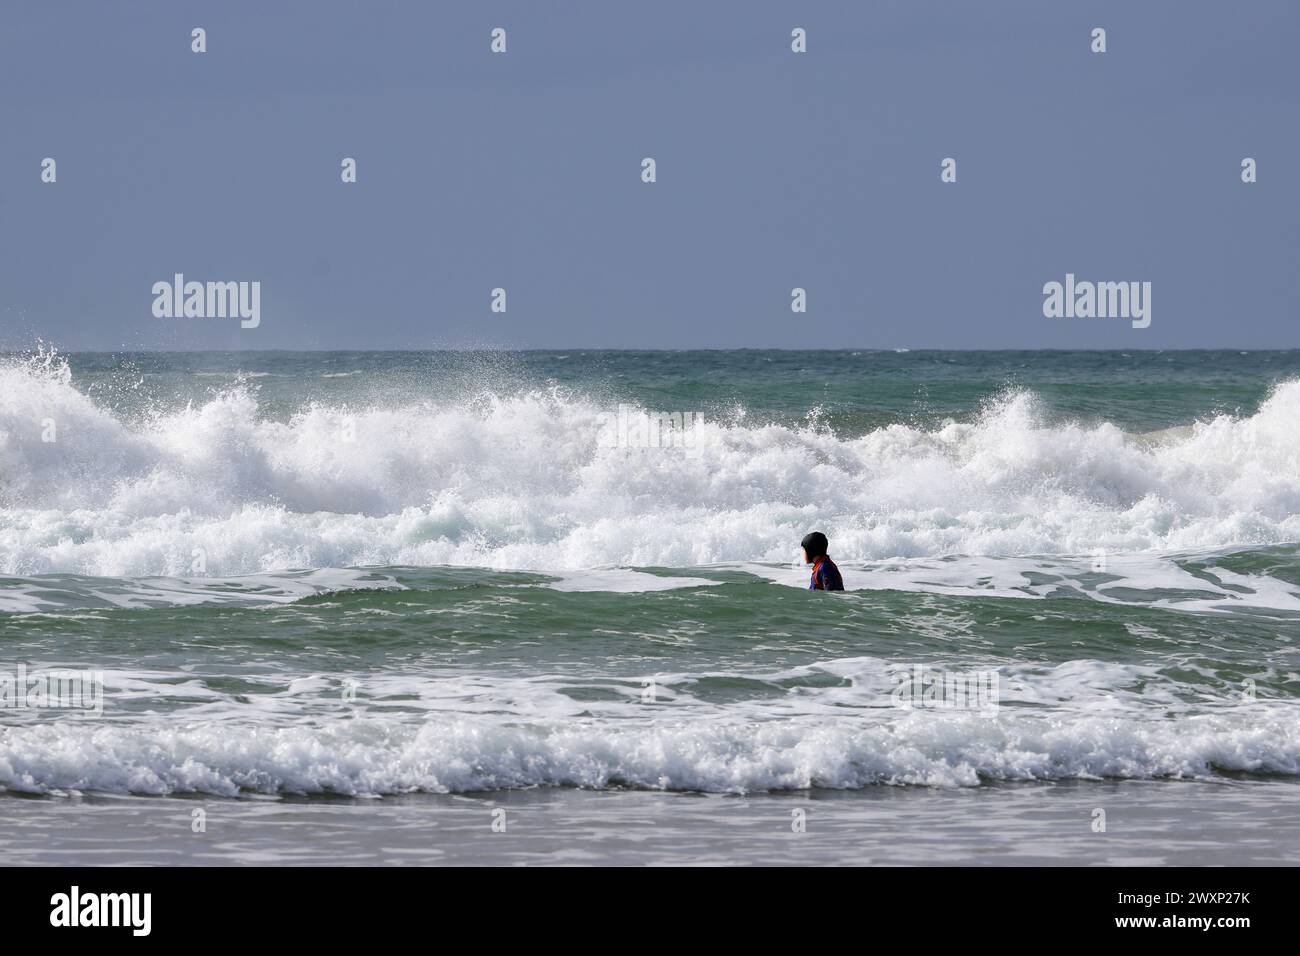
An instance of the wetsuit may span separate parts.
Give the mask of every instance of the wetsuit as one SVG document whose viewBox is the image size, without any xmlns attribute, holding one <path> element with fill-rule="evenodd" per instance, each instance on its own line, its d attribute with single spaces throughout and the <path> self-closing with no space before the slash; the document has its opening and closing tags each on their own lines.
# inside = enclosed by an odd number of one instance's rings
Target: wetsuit
<svg viewBox="0 0 1300 956">
<path fill-rule="evenodd" d="M 843 591 L 844 587 L 841 575 L 837 567 L 828 556 L 823 555 L 815 559 L 809 589 L 814 590 Z"/>
</svg>

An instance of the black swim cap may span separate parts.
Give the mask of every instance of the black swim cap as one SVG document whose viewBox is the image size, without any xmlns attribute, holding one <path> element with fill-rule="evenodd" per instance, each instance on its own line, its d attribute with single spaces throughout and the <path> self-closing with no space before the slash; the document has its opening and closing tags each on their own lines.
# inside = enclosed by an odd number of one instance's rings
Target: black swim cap
<svg viewBox="0 0 1300 956">
<path fill-rule="evenodd" d="M 818 531 L 814 531 L 806 535 L 801 542 L 801 546 L 806 552 L 809 558 L 814 558 L 827 555 L 828 539 L 824 534 Z"/>
</svg>

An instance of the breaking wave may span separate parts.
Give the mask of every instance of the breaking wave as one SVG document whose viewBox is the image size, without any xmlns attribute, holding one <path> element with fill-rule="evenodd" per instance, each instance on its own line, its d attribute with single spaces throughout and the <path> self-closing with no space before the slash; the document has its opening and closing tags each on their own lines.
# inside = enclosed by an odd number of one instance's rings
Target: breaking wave
<svg viewBox="0 0 1300 956">
<path fill-rule="evenodd" d="M 309 403 L 278 419 L 259 405 L 256 384 L 240 383 L 188 407 L 126 421 L 76 387 L 66 362 L 48 355 L 0 364 L 0 574 L 57 572 L 126 576 L 191 574 L 201 552 L 207 573 L 229 575 L 306 568 L 376 565 L 459 565 L 546 570 L 610 566 L 686 566 L 734 561 L 785 561 L 810 526 L 829 533 L 836 557 L 848 561 L 958 554 L 993 556 L 1206 549 L 1300 541 L 1300 381 L 1280 383 L 1253 416 L 1222 415 L 1157 435 L 1133 436 L 1112 425 L 1052 420 L 1031 391 L 1006 392 L 968 423 L 896 424 L 856 437 L 839 437 L 826 427 L 753 423 L 742 416 L 696 424 L 686 449 L 609 447 L 615 407 L 556 389 L 472 395 L 456 403 L 412 398 L 359 409 Z"/>
</svg>

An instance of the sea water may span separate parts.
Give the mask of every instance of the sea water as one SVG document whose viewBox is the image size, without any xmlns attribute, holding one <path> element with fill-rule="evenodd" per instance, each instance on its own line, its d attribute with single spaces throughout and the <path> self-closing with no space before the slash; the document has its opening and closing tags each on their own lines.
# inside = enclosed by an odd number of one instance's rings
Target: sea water
<svg viewBox="0 0 1300 956">
<path fill-rule="evenodd" d="M 747 806 L 779 794 L 858 794 L 986 791 L 997 806 L 1025 787 L 1069 786 L 1083 832 L 1101 833 L 1088 805 L 1123 780 L 1195 785 L 1198 801 L 1232 793 L 1294 809 L 1300 772 L 1300 352 L 888 352 L 749 351 L 35 354 L 0 357 L 0 672 L 11 676 L 8 701 L 22 699 L 17 673 L 77 672 L 96 685 L 101 707 L 0 706 L 0 820 L 37 794 L 48 808 L 121 795 L 217 799 L 417 798 L 434 820 L 440 795 L 599 792 L 603 814 L 654 793 L 733 795 Z M 827 533 L 846 593 L 809 593 L 797 543 L 810 529 Z M 944 693 L 957 677 L 997 691 L 974 708 Z M 665 423 L 663 429 L 609 430 L 630 415 Z"/>
</svg>

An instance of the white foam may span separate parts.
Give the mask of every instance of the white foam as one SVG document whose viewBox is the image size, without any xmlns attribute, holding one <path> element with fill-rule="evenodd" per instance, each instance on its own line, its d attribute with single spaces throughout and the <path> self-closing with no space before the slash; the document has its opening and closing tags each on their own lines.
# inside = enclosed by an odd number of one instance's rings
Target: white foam
<svg viewBox="0 0 1300 956">
<path fill-rule="evenodd" d="M 1216 553 L 1188 554 L 1135 553 L 1107 555 L 1103 571 L 1094 567 L 1094 555 L 999 557 L 962 555 L 939 558 L 902 558 L 884 562 L 840 562 L 846 591 L 892 590 L 966 597 L 1041 599 L 1067 594 L 1104 603 L 1123 604 L 1139 602 L 1146 606 L 1209 613 L 1221 613 L 1249 609 L 1291 618 L 1300 615 L 1300 587 L 1264 574 L 1244 575 L 1218 566 Z M 785 586 L 808 588 L 809 569 L 747 562 L 733 567 Z M 1204 565 L 1204 571 L 1219 582 L 1192 574 L 1182 564 L 1193 559 Z"/>
<path fill-rule="evenodd" d="M 115 577 L 186 576 L 194 548 L 203 548 L 211 574 L 226 576 L 308 567 L 445 564 L 563 572 L 595 567 L 684 567 L 731 562 L 785 562 L 802 534 L 815 527 L 829 533 L 836 559 L 850 563 L 956 554 L 988 556 L 1197 551 L 1300 541 L 1300 382 L 1280 384 L 1253 417 L 1220 416 L 1154 440 L 1128 436 L 1112 425 L 1084 426 L 1047 420 L 1032 395 L 1018 392 L 990 405 L 976 422 L 925 428 L 896 425 L 844 439 L 814 424 L 802 429 L 752 423 L 744 416 L 699 425 L 690 450 L 608 448 L 609 407 L 556 391 L 467 397 L 457 405 L 424 403 L 354 409 L 310 404 L 280 422 L 263 416 L 252 384 L 236 383 L 201 404 L 127 425 L 77 389 L 65 364 L 10 361 L 0 366 L 0 574 L 67 572 Z M 57 424 L 58 441 L 42 441 L 43 422 Z"/>
<path fill-rule="evenodd" d="M 425 673 L 357 675 L 355 700 L 343 702 L 341 675 L 247 674 L 233 690 L 186 671 L 110 671 L 103 676 L 106 714 L 122 714 L 150 702 L 149 712 L 133 717 L 43 719 L 10 713 L 0 728 L 0 787 L 39 794 L 91 790 L 122 793 L 335 793 L 378 795 L 420 790 L 437 792 L 536 786 L 631 787 L 735 792 L 814 787 L 855 788 L 884 783 L 955 787 L 995 780 L 1211 777 L 1223 771 L 1300 775 L 1300 714 L 1292 700 L 1250 698 L 1216 681 L 1189 687 L 1154 665 L 1090 660 L 992 665 L 999 677 L 994 713 L 901 708 L 893 698 L 901 662 L 858 656 L 772 672 L 656 673 L 613 677 L 542 674 L 514 677 L 439 668 Z M 738 700 L 716 689 L 738 678 L 768 684 L 768 694 Z M 647 703 L 642 690 L 653 679 L 656 694 Z"/>
<path fill-rule="evenodd" d="M 549 588 L 562 591 L 595 591 L 625 593 L 637 593 L 716 585 L 723 582 L 704 578 L 675 575 L 651 574 L 627 568 L 604 568 L 564 574 L 546 584 Z"/>
<path fill-rule="evenodd" d="M 392 577 L 369 570 L 323 568 L 304 572 L 250 575 L 232 577 L 109 579 L 67 578 L 63 576 L 17 578 L 0 589 L 0 612 L 19 613 L 41 613 L 77 606 L 136 608 L 209 604 L 287 604 L 312 595 L 354 589 L 406 589 Z"/>
<path fill-rule="evenodd" d="M 1251 715 L 1211 715 L 1174 722 L 1115 718 L 1109 714 L 1063 719 L 998 719 L 917 712 L 884 724 L 812 719 L 602 724 L 587 720 L 518 724 L 471 716 L 414 723 L 371 719 L 283 727 L 207 722 L 147 726 L 101 725 L 70 720 L 0 730 L 0 786 L 21 792 L 64 793 L 75 791 L 158 794 L 193 792 L 234 795 L 244 790 L 272 794 L 329 792 L 358 795 L 482 790 L 530 786 L 632 787 L 733 792 L 816 787 L 855 788 L 884 783 L 954 787 L 992 780 L 1205 777 L 1220 769 L 1291 774 L 1300 773 L 1300 734 L 1294 712 L 1261 711 Z"/>
</svg>

